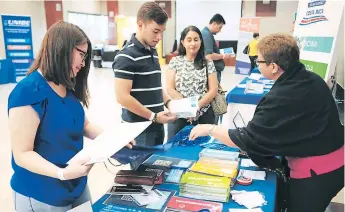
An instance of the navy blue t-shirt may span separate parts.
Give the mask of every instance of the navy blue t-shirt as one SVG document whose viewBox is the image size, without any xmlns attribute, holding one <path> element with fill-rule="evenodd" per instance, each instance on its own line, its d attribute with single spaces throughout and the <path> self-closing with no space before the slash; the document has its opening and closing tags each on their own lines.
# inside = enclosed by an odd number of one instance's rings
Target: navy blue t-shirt
<svg viewBox="0 0 345 212">
<path fill-rule="evenodd" d="M 82 105 L 72 92 L 68 91 L 66 97 L 62 98 L 52 89 L 44 78 L 38 71 L 35 71 L 19 82 L 11 93 L 8 100 L 8 111 L 12 108 L 30 105 L 37 113 L 40 119 L 40 123 L 37 130 L 34 143 L 34 151 L 50 162 L 61 168 L 66 167 L 69 160 L 83 148 L 83 139 L 85 115 Z M 62 181 L 58 179 L 45 176 L 33 173 L 17 165 L 14 160 L 12 154 L 12 167 L 14 171 L 11 181 L 11 186 L 13 190 L 23 195 L 30 197 L 47 204 L 55 206 L 66 206 L 72 204 L 76 199 L 80 197 L 87 183 L 87 177 L 82 177 L 77 179 Z"/>
</svg>

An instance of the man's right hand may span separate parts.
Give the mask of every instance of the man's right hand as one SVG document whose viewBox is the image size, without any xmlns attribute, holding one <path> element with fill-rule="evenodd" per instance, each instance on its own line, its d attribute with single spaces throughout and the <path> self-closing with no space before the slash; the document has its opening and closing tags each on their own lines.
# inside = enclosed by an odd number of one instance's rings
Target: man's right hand
<svg viewBox="0 0 345 212">
<path fill-rule="evenodd" d="M 167 110 L 157 113 L 157 116 L 156 121 L 159 123 L 163 123 L 161 124 L 172 122 L 176 120 L 177 119 L 176 115 L 172 115 L 169 110 Z"/>
</svg>

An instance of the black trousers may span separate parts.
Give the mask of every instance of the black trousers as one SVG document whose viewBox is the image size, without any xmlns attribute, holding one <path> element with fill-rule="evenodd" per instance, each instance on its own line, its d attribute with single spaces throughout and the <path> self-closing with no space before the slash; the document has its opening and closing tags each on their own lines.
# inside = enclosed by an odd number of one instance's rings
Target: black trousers
<svg viewBox="0 0 345 212">
<path fill-rule="evenodd" d="M 168 139 L 172 138 L 173 137 L 182 129 L 186 126 L 191 124 L 189 123 L 187 119 L 184 119 L 180 118 L 182 119 L 178 119 L 174 122 L 170 123 L 168 123 Z M 208 112 L 204 113 L 195 123 L 192 124 L 214 124 L 215 120 L 215 116 L 212 107 L 210 107 L 207 111 Z"/>
<path fill-rule="evenodd" d="M 312 170 L 310 170 L 312 177 L 304 179 L 294 179 L 290 178 L 288 182 L 288 212 L 324 212 L 327 207 L 331 201 L 344 186 L 344 166 L 327 174 L 318 175 Z"/>
<path fill-rule="evenodd" d="M 249 56 L 249 57 L 251 64 L 250 73 L 256 66 L 256 60 L 258 56 Z"/>
<path fill-rule="evenodd" d="M 149 127 L 154 127 L 154 130 L 151 129 L 150 131 L 146 130 L 139 135 L 135 138 L 136 144 L 136 145 L 145 146 L 152 146 L 159 145 L 163 144 L 165 135 L 164 129 L 164 125 L 162 124 L 151 124 L 156 126 L 151 126 Z M 137 169 L 142 162 L 145 162 L 143 161 L 135 161 L 130 164 L 131 165 L 131 169 L 133 170 Z"/>
</svg>

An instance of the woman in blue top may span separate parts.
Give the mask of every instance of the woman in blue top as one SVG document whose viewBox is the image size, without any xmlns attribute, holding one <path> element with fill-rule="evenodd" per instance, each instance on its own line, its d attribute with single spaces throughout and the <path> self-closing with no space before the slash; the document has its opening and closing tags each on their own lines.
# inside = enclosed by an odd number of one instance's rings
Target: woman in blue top
<svg viewBox="0 0 345 212">
<path fill-rule="evenodd" d="M 93 165 L 85 165 L 89 158 L 83 159 L 70 165 L 66 164 L 73 156 L 83 148 L 83 136 L 93 139 L 99 135 L 101 130 L 89 122 L 85 115 L 82 104 L 87 107 L 89 96 L 87 82 L 90 67 L 91 53 L 91 44 L 85 33 L 75 25 L 61 21 L 50 27 L 45 36 L 38 55 L 25 78 L 19 82 L 8 98 L 9 124 L 12 148 L 12 165 L 14 172 L 11 181 L 13 191 L 15 211 L 66 211 L 90 200 L 90 195 L 86 186 L 87 182 L 87 175 Z"/>
</svg>

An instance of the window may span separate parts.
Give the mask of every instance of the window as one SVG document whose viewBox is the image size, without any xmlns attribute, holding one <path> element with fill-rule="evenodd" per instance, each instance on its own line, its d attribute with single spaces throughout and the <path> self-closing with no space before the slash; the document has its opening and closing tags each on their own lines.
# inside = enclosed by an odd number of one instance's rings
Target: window
<svg viewBox="0 0 345 212">
<path fill-rule="evenodd" d="M 68 12 L 68 22 L 72 23 L 78 26 L 86 33 L 90 40 L 91 40 L 92 44 L 103 43 L 107 40 L 108 40 L 108 16 L 102 15 L 87 14 L 83 13 Z"/>
</svg>

